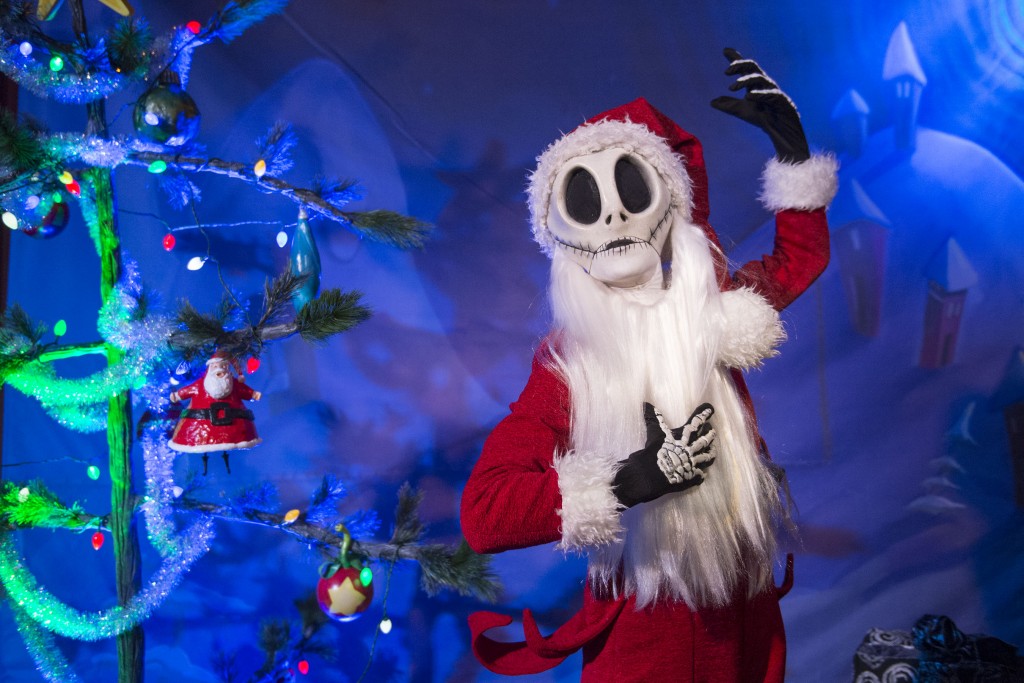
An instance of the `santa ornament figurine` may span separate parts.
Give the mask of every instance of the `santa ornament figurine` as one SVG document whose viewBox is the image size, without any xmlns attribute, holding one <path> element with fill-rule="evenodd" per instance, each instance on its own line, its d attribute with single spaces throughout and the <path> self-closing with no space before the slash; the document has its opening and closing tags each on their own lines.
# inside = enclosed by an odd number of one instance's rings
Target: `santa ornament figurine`
<svg viewBox="0 0 1024 683">
<path fill-rule="evenodd" d="M 189 407 L 183 411 L 169 442 L 170 449 L 182 452 L 203 454 L 204 476 L 207 472 L 209 452 L 222 451 L 227 471 L 230 475 L 229 451 L 252 448 L 262 440 L 256 434 L 253 412 L 244 407 L 243 401 L 261 399 L 261 393 L 244 384 L 244 377 L 236 359 L 219 350 L 207 362 L 207 369 L 201 378 L 170 395 L 171 402 L 190 400 Z M 237 379 L 232 369 L 238 373 Z"/>
<path fill-rule="evenodd" d="M 583 608 L 552 634 L 543 635 L 528 609 L 523 613 L 524 643 L 490 639 L 485 631 L 512 623 L 509 616 L 481 611 L 469 617 L 475 655 L 489 670 L 510 676 L 549 670 L 578 649 L 583 651 L 583 682 L 783 681 L 786 645 L 778 600 L 792 582 L 791 564 L 780 588 L 775 587 L 776 527 L 786 517 L 775 468 L 769 463 L 741 371 L 759 365 L 784 338 L 777 313 L 806 289 L 827 266 L 829 251 L 825 209 L 836 190 L 836 163 L 829 157 L 811 156 L 795 105 L 756 63 L 727 48 L 728 75 L 739 77 L 731 89 L 746 89 L 744 98 L 719 97 L 711 105 L 765 130 L 777 152 L 764 171 L 761 199 L 777 220 L 773 252 L 730 273 L 709 217 L 707 177 L 700 142 L 642 98 L 597 116 L 553 143 L 539 158 L 528 188 L 533 235 L 551 261 L 552 330 L 537 352 L 526 388 L 488 438 L 464 490 L 461 514 L 463 533 L 476 552 L 491 553 L 552 542 L 589 558 Z"/>
</svg>

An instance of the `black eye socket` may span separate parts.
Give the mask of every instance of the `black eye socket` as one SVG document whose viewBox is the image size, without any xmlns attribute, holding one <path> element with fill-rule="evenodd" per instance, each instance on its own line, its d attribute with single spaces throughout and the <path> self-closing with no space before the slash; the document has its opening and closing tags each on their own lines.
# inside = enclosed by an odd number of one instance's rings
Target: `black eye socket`
<svg viewBox="0 0 1024 683">
<path fill-rule="evenodd" d="M 641 170 L 630 157 L 622 157 L 616 163 L 614 175 L 617 189 L 625 209 L 631 213 L 638 213 L 643 211 L 651 205 L 651 194 Z"/>
<path fill-rule="evenodd" d="M 600 194 L 596 180 L 588 171 L 582 168 L 577 168 L 571 172 L 566 183 L 565 192 L 565 206 L 570 217 L 578 223 L 589 225 L 597 221 L 600 216 L 601 208 L 601 201 Z"/>
</svg>

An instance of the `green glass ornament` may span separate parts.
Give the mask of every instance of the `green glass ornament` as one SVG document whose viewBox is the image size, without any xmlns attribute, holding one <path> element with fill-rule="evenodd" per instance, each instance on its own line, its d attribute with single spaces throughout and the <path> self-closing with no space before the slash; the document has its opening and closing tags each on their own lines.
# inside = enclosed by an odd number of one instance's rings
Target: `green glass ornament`
<svg viewBox="0 0 1024 683">
<path fill-rule="evenodd" d="M 169 72 L 138 99 L 134 108 L 133 119 L 135 130 L 142 137 L 166 146 L 179 147 L 193 139 L 198 131 L 201 117 L 198 107 L 190 95 L 182 88 L 178 79 L 173 73 Z"/>
</svg>

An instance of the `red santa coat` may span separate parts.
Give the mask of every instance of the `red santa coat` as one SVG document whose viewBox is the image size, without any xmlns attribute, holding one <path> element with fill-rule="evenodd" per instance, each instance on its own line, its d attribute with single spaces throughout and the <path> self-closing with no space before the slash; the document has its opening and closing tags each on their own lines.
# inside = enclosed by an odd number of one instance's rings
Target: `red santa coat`
<svg viewBox="0 0 1024 683">
<path fill-rule="evenodd" d="M 744 586 L 737 586 L 735 602 L 723 608 L 692 611 L 682 602 L 664 601 L 636 612 L 633 598 L 613 600 L 596 597 L 587 586 L 583 609 L 550 637 L 542 638 L 528 610 L 524 614 L 525 643 L 501 643 L 485 637 L 484 630 L 512 622 L 509 617 L 483 611 L 470 617 L 474 651 L 482 663 L 494 672 L 511 675 L 540 672 L 556 665 L 582 646 L 584 659 L 582 681 L 603 681 L 656 683 L 660 681 L 783 681 L 785 662 L 785 638 L 778 603 L 779 592 L 772 589 L 747 601 Z M 531 376 L 519 400 L 511 405 L 511 414 L 499 423 L 490 436 L 462 494 L 461 525 L 468 543 L 476 552 L 491 553 L 558 541 L 561 537 L 559 510 L 562 506 L 557 473 L 552 466 L 555 453 L 569 450 L 570 402 L 567 387 L 545 364 L 542 349 L 534 361 Z M 742 266 L 726 285 L 752 287 L 779 311 L 809 287 L 828 264 L 829 240 L 824 208 L 810 211 L 784 210 L 777 212 L 774 253 Z M 739 394 L 754 420 L 749 394 L 738 372 L 733 372 Z"/>
<path fill-rule="evenodd" d="M 181 418 L 176 426 L 169 445 L 171 449 L 183 452 L 200 453 L 251 448 L 261 442 L 256 432 L 252 412 L 244 407 L 243 400 L 253 400 L 254 390 L 243 382 L 235 380 L 228 396 L 218 399 L 212 398 L 203 386 L 205 376 L 176 392 L 177 400 L 191 400 L 188 409 L 183 412 Z"/>
</svg>

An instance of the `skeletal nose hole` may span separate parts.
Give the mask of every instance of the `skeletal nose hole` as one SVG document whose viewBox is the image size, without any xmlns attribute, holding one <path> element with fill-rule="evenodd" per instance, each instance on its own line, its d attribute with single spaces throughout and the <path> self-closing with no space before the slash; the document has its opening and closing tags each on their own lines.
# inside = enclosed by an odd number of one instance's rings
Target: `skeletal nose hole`
<svg viewBox="0 0 1024 683">
<path fill-rule="evenodd" d="M 606 225 L 610 224 L 612 217 L 612 216 L 610 213 L 606 218 Z"/>
<path fill-rule="evenodd" d="M 620 212 L 620 217 L 622 221 L 626 221 L 627 220 L 627 216 L 624 212 Z"/>
</svg>

